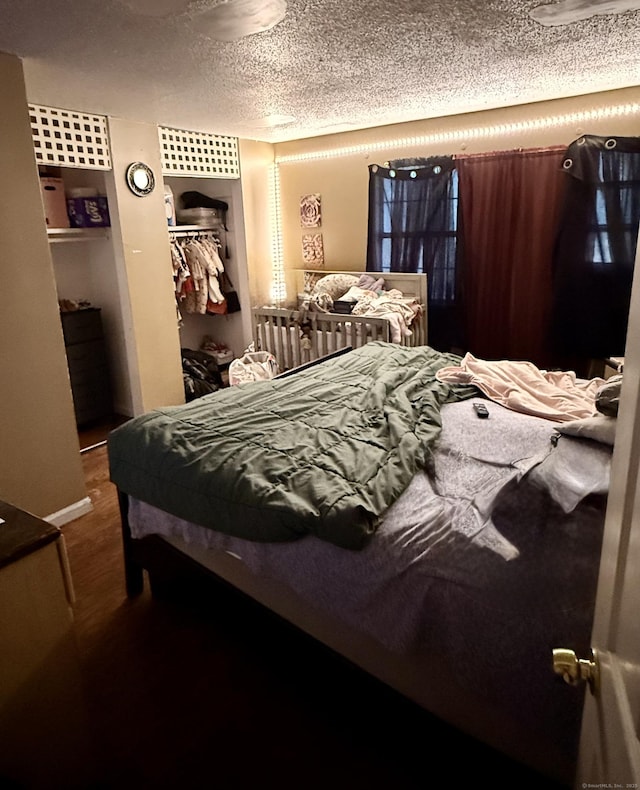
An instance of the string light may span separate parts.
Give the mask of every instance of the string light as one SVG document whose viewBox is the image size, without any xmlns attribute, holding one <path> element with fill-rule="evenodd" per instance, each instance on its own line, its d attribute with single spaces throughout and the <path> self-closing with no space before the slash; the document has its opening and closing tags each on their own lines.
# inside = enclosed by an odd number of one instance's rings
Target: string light
<svg viewBox="0 0 640 790">
<path fill-rule="evenodd" d="M 279 166 L 274 163 L 270 168 L 270 219 L 272 231 L 272 282 L 270 298 L 273 304 L 280 306 L 286 299 L 286 285 L 284 273 L 284 261 L 282 241 L 282 231 L 280 205 L 280 187 Z"/>
<path fill-rule="evenodd" d="M 285 280 L 280 203 L 280 185 L 279 166 L 286 163 L 334 158 L 368 153 L 379 150 L 416 147 L 437 144 L 461 142 L 471 139 L 476 140 L 534 131 L 559 126 L 582 124 L 607 118 L 628 116 L 640 113 L 640 103 L 627 103 L 587 110 L 553 115 L 509 123 L 435 132 L 425 135 L 370 142 L 369 143 L 288 155 L 276 155 L 271 177 L 271 217 L 273 232 L 272 250 L 273 262 L 272 267 L 273 279 L 271 295 L 274 304 L 281 305 L 286 301 L 286 284 Z"/>
<path fill-rule="evenodd" d="M 640 103 L 627 103 L 619 105 L 607 106 L 582 111 L 560 114 L 522 121 L 446 131 L 439 131 L 423 135 L 377 141 L 355 145 L 288 155 L 276 155 L 276 164 L 317 159 L 325 159 L 359 154 L 392 148 L 406 148 L 451 142 L 457 142 L 470 139 L 481 139 L 533 131 L 553 127 L 600 120 L 605 118 L 629 116 L 640 113 Z"/>
</svg>

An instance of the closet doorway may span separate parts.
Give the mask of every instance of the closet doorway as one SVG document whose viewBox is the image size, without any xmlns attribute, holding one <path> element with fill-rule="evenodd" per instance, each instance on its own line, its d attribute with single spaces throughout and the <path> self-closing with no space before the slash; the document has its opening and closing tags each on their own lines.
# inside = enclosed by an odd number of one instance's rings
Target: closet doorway
<svg viewBox="0 0 640 790">
<path fill-rule="evenodd" d="M 107 199 L 107 179 L 112 173 L 86 169 L 45 166 L 38 166 L 44 198 L 46 187 L 55 186 L 57 202 L 52 204 L 50 193 L 44 201 L 48 235 L 57 293 L 60 317 L 81 453 L 104 443 L 109 432 L 128 418 L 123 415 L 131 413 L 126 355 L 122 339 L 124 335 L 121 297 L 119 293 L 109 207 Z M 93 224 L 81 223 L 72 216 L 66 199 L 77 192 L 87 199 L 71 201 L 75 204 L 86 203 L 97 211 L 98 201 L 88 198 L 90 194 L 101 198 L 100 218 L 93 216 Z"/>
</svg>

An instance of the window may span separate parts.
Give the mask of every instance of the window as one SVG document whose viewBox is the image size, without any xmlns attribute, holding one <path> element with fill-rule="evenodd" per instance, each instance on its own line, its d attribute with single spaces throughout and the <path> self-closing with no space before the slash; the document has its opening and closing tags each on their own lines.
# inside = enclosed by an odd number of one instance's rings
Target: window
<svg viewBox="0 0 640 790">
<path fill-rule="evenodd" d="M 369 166 L 369 215 L 367 257 L 367 271 L 424 273 L 427 278 L 429 344 L 442 350 L 460 346 L 462 341 L 462 326 L 460 322 L 460 277 L 458 231 L 458 177 L 452 157 L 437 157 L 419 160 L 398 160 L 386 166 L 373 165 Z"/>
<path fill-rule="evenodd" d="M 430 214 L 434 225 L 420 228 L 412 227 L 411 218 L 424 214 L 420 202 L 422 198 L 419 190 L 398 189 L 399 182 L 391 178 L 383 182 L 383 221 L 380 236 L 381 252 L 380 257 L 381 271 L 392 271 L 392 259 L 401 257 L 404 249 L 411 250 L 412 261 L 416 263 L 415 271 L 429 273 L 430 295 L 432 300 L 443 303 L 456 301 L 456 266 L 458 207 L 458 175 L 454 169 L 450 174 L 449 188 L 438 198 L 447 202 L 445 206 L 433 206 L 424 218 Z"/>
<path fill-rule="evenodd" d="M 376 165 L 370 167 L 370 185 L 368 270 L 423 273 L 428 275 L 429 303 L 447 304 L 456 301 L 456 272 L 458 216 L 458 178 L 451 158 L 439 158 L 431 160 L 400 160 L 387 169 Z"/>
<path fill-rule="evenodd" d="M 607 187 L 596 188 L 594 199 L 594 210 L 595 216 L 591 231 L 587 239 L 586 251 L 587 257 L 595 264 L 611 264 L 615 261 L 614 248 L 614 241 L 612 237 L 611 204 L 607 202 Z M 634 198 L 634 191 L 637 192 L 637 182 L 618 182 L 615 186 L 615 199 L 623 209 L 619 217 L 619 222 L 615 223 L 616 244 L 620 245 L 622 249 L 631 250 L 635 249 L 635 241 L 637 234 L 637 223 L 630 212 L 623 207 L 631 205 Z"/>
<path fill-rule="evenodd" d="M 570 176 L 567 183 L 563 212 L 554 253 L 554 301 L 552 313 L 552 339 L 558 354 L 568 358 L 573 369 L 587 370 L 586 360 L 624 355 L 631 290 L 633 280 L 640 211 L 640 137 L 604 137 L 585 135 L 572 143 L 566 150 L 563 168 Z"/>
</svg>

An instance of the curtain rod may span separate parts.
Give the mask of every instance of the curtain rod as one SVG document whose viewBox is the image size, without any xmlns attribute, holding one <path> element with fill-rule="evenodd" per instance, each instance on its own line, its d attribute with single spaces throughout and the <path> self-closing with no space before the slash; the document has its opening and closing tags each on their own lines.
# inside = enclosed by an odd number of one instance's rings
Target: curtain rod
<svg viewBox="0 0 640 790">
<path fill-rule="evenodd" d="M 465 153 L 461 154 L 456 153 L 452 155 L 452 160 L 469 159 L 473 158 L 476 159 L 496 157 L 521 153 L 526 153 L 527 155 L 538 154 L 566 152 L 568 145 L 555 145 L 553 146 L 525 148 L 527 147 L 519 147 L 511 149 L 503 149 L 491 151 L 468 154 Z"/>
</svg>

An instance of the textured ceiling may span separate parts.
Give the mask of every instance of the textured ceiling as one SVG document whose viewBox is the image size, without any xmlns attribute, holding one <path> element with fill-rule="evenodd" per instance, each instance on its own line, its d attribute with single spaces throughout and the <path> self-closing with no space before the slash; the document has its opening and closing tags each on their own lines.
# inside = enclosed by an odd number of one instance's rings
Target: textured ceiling
<svg viewBox="0 0 640 790">
<path fill-rule="evenodd" d="M 206 14 L 225 0 L 0 0 L 0 51 L 18 54 L 24 61 L 28 98 L 34 103 L 146 121 L 162 125 L 275 142 L 346 130 L 640 85 L 640 11 L 604 14 L 568 25 L 548 27 L 535 22 L 528 13 L 544 0 L 288 0 L 285 20 L 269 30 L 232 43 L 213 39 Z M 286 122 L 277 126 L 265 125 L 268 117 Z M 142 14 L 131 11 L 138 1 Z"/>
</svg>

